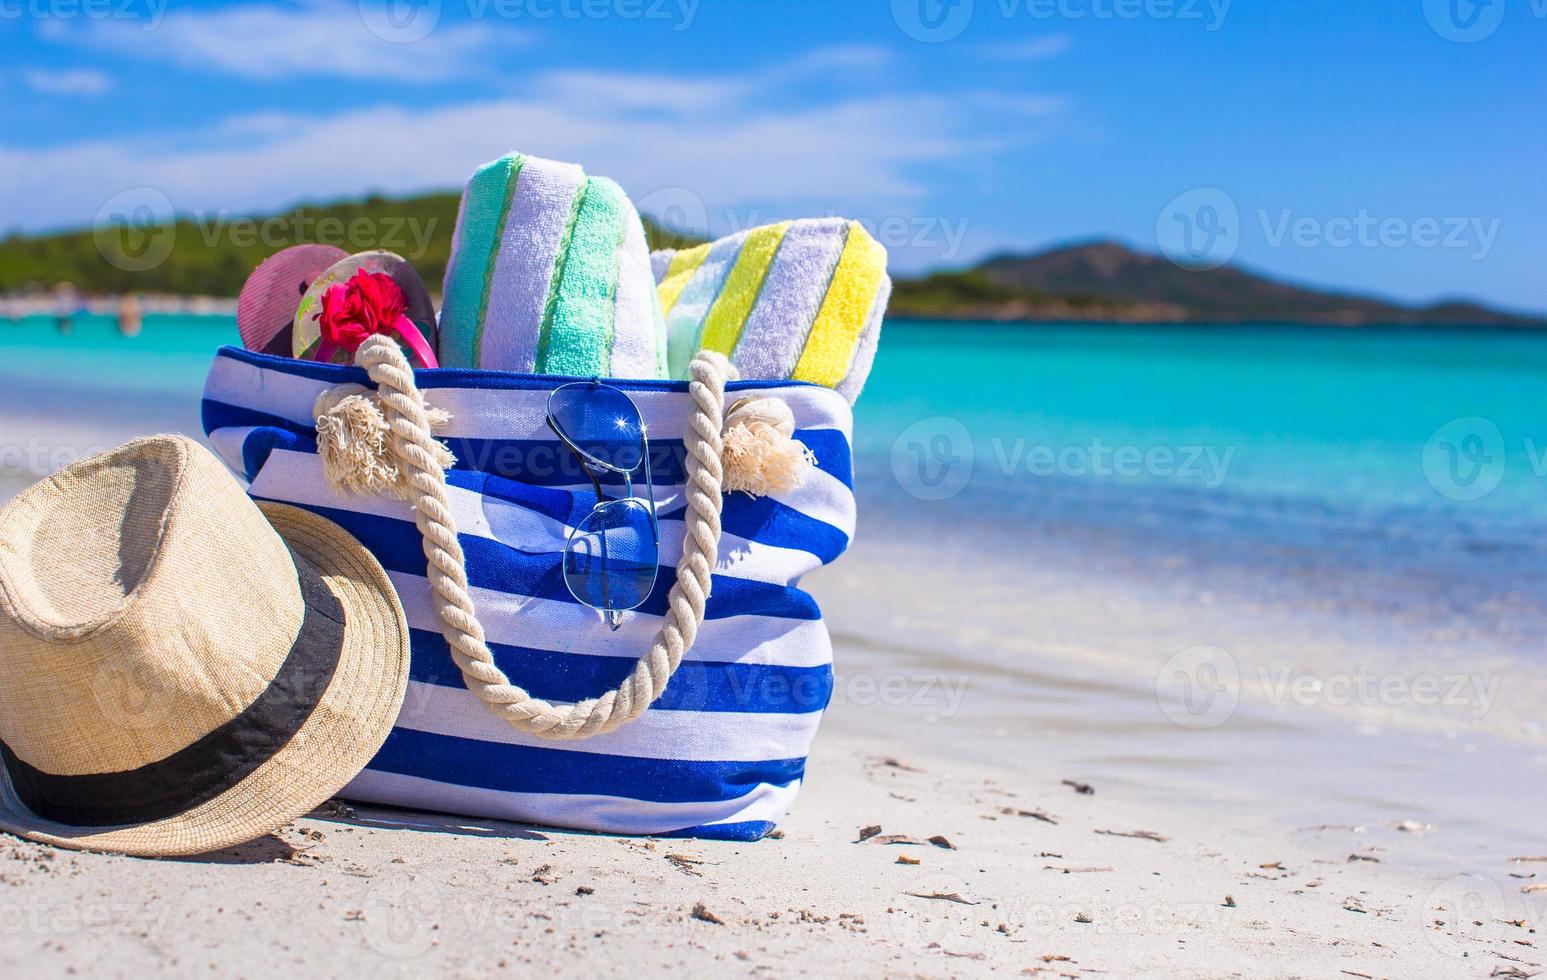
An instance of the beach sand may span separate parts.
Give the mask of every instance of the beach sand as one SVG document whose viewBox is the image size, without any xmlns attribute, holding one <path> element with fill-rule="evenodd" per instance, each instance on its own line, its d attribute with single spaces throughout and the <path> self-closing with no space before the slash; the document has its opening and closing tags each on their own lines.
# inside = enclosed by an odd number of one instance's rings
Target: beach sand
<svg viewBox="0 0 1547 980">
<path fill-rule="evenodd" d="M 947 758 L 918 739 L 918 718 L 851 705 L 837 705 L 816 748 L 802 797 L 779 837 L 754 844 L 608 837 L 369 808 L 327 808 L 267 838 L 198 860 L 148 860 L 65 852 L 8 838 L 0 847 L 0 972 L 10 976 L 116 976 L 149 974 L 450 976 L 529 975 L 870 975 L 1521 977 L 1542 969 L 1541 902 L 1519 892 L 1547 862 L 1491 867 L 1501 880 L 1418 871 L 1429 832 L 1374 825 L 1283 828 L 1234 800 L 1170 794 L 1158 774 L 1134 765 L 1126 780 L 1085 782 L 1068 746 L 1035 745 L 1014 774 Z"/>
</svg>

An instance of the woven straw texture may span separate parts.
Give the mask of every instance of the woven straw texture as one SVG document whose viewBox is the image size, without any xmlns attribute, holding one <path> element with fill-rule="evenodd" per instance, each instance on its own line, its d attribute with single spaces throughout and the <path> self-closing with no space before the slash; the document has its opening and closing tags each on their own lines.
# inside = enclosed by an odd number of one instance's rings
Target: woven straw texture
<svg viewBox="0 0 1547 980">
<path fill-rule="evenodd" d="M 309 563 L 343 607 L 346 625 L 339 663 L 318 705 L 289 742 L 236 786 L 174 817 L 139 825 L 78 828 L 38 818 L 21 802 L 6 772 L 0 771 L 0 828 L 65 847 L 151 855 L 196 854 L 235 845 L 273 830 L 325 801 L 361 770 L 386 738 L 403 697 L 408 671 L 408 630 L 388 579 L 377 561 L 343 530 L 317 515 L 278 504 L 255 506 L 209 451 L 184 437 L 159 435 L 84 461 L 26 491 L 0 512 L 0 738 L 27 764 L 54 775 L 124 772 L 164 759 L 229 721 L 263 692 L 295 642 L 304 613 L 296 568 Z"/>
</svg>

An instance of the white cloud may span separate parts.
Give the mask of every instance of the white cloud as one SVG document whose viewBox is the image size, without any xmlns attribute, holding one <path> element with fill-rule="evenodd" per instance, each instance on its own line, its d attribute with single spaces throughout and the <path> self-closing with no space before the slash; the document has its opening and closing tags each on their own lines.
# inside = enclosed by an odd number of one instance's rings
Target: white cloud
<svg viewBox="0 0 1547 980">
<path fill-rule="evenodd" d="M 818 48 L 769 67 L 734 76 L 683 76 L 661 72 L 647 73 L 587 69 L 547 71 L 532 81 L 530 89 L 559 97 L 630 110 L 696 113 L 729 105 L 739 100 L 755 101 L 757 93 L 813 81 L 829 83 L 834 87 L 845 80 L 842 71 L 869 71 L 885 66 L 892 58 L 887 50 L 872 46 L 848 45 Z"/>
<path fill-rule="evenodd" d="M 152 187 L 167 195 L 179 212 L 223 210 L 238 214 L 272 210 L 291 202 L 459 186 L 475 167 L 513 148 L 552 158 L 580 161 L 589 172 L 614 177 L 636 198 L 670 188 L 695 196 L 714 217 L 734 208 L 743 218 L 770 207 L 787 214 L 850 211 L 859 216 L 909 212 L 944 180 L 940 169 L 997 152 L 1011 142 L 1038 139 L 1063 104 L 1054 97 L 960 91 L 827 97 L 791 108 L 768 96 L 779 66 L 740 76 L 686 76 L 570 71 L 537 76 L 517 86 L 520 95 L 431 108 L 376 107 L 317 114 L 268 112 L 220 119 L 204 130 L 154 134 L 122 142 L 91 141 L 46 148 L 0 148 L 0 171 L 18 176 L 0 187 L 0 210 L 15 228 L 61 227 L 89 223 L 102 203 L 127 188 Z M 1006 112 L 1016 114 L 1015 126 L 1005 127 Z"/>
<path fill-rule="evenodd" d="M 1044 60 L 1062 54 L 1072 46 L 1072 40 L 1067 34 L 1052 34 L 1019 41 L 997 42 L 981 45 L 979 50 L 987 56 L 999 59 L 1024 62 Z"/>
<path fill-rule="evenodd" d="M 539 76 L 526 88 L 563 101 L 609 107 L 613 109 L 695 113 L 723 106 L 742 96 L 752 88 L 751 80 L 716 79 L 710 80 L 675 76 L 662 73 L 635 73 L 580 69 L 548 72 Z"/>
<path fill-rule="evenodd" d="M 97 95 L 108 91 L 112 86 L 111 80 L 104 72 L 88 69 L 54 71 L 38 69 L 22 72 L 22 79 L 29 89 L 39 93 L 53 95 Z"/>
<path fill-rule="evenodd" d="M 49 24 L 43 34 L 53 41 L 81 45 L 119 55 L 200 70 L 212 70 L 237 77 L 263 80 L 303 76 L 317 76 L 421 82 L 469 76 L 483 69 L 488 55 L 531 40 L 526 31 L 507 25 L 450 24 L 437 27 L 422 38 L 405 43 L 384 38 L 368 26 L 358 4 L 308 0 L 297 5 L 259 4 L 214 9 L 180 8 L 169 11 L 153 31 L 126 19 L 97 19 L 71 25 L 69 31 Z"/>
</svg>

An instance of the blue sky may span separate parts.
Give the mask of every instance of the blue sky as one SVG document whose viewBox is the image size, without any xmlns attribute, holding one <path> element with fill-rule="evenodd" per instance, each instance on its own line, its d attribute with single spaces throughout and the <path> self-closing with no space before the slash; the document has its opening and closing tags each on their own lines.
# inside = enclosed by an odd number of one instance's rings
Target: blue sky
<svg viewBox="0 0 1547 980">
<path fill-rule="evenodd" d="M 1417 300 L 1457 295 L 1547 312 L 1547 0 L 1036 0 L 417 0 L 274 0 L 237 6 L 181 0 L 0 0 L 0 231 L 86 225 L 123 191 L 151 187 L 182 213 L 269 210 L 293 202 L 458 186 L 476 165 L 511 148 L 579 162 L 620 181 L 642 207 L 716 234 L 786 216 L 839 213 L 870 223 L 904 273 L 1072 240 L 1115 236 L 1147 250 L 1212 249 L 1204 258 L 1231 261 L 1294 280 Z"/>
</svg>

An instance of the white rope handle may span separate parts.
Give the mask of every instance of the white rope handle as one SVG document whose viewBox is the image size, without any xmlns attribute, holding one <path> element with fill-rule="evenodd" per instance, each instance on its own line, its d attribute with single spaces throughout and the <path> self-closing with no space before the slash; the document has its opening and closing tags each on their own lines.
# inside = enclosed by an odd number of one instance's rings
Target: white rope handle
<svg viewBox="0 0 1547 980">
<path fill-rule="evenodd" d="M 383 416 L 388 426 L 387 451 L 398 466 L 403 494 L 413 507 L 427 562 L 433 603 L 442 621 L 444 636 L 467 687 L 489 710 L 520 731 L 552 739 L 584 738 L 612 731 L 640 716 L 661 693 L 695 638 L 704 617 L 721 536 L 723 427 L 725 419 L 725 384 L 735 378 L 735 369 L 723 355 L 704 350 L 691 363 L 692 429 L 686 440 L 686 532 L 675 583 L 668 593 L 668 611 L 647 653 L 638 660 L 633 671 L 616 689 L 578 703 L 557 705 L 535 697 L 511 682 L 495 663 L 468 592 L 464 555 L 448 500 L 443 463 L 445 448 L 433 438 L 430 418 L 408 362 L 395 341 L 375 335 L 359 346 L 355 363 L 366 370 L 376 385 Z"/>
</svg>

